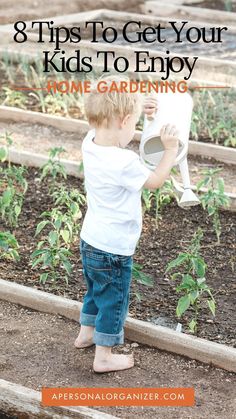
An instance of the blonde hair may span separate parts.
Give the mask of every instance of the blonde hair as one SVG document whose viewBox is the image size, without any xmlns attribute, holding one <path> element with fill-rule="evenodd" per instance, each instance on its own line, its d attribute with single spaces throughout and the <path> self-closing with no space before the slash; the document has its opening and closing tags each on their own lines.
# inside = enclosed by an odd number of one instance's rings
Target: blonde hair
<svg viewBox="0 0 236 419">
<path fill-rule="evenodd" d="M 129 92 L 129 85 L 130 81 L 128 77 L 113 76 L 109 76 L 98 79 L 91 87 L 90 93 L 85 95 L 85 113 L 89 122 L 93 126 L 98 127 L 102 125 L 109 127 L 113 119 L 117 117 L 123 118 L 129 114 L 135 114 L 139 115 L 141 112 L 141 94 L 136 92 L 134 93 Z M 101 92 L 98 88 L 100 82 L 104 82 L 105 89 Z M 127 84 L 127 91 L 123 91 L 120 88 L 125 81 Z M 110 90 L 110 88 L 115 85 L 118 88 Z"/>
</svg>

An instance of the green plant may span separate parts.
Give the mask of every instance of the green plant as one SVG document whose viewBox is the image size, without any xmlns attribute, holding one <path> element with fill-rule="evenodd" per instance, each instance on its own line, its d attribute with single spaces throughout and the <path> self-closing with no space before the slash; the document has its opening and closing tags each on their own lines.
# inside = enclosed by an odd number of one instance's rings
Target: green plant
<svg viewBox="0 0 236 419">
<path fill-rule="evenodd" d="M 65 149 L 62 147 L 55 147 L 50 149 L 49 154 L 49 158 L 47 162 L 41 169 L 42 173 L 40 177 L 41 182 L 45 177 L 50 176 L 52 179 L 52 183 L 50 188 L 50 192 L 55 191 L 56 189 L 57 178 L 62 178 L 66 179 L 67 175 L 63 164 L 61 163 L 60 158 L 61 153 L 65 152 Z"/>
<path fill-rule="evenodd" d="M 157 188 L 155 192 L 151 192 L 151 191 L 147 189 L 143 189 L 142 193 L 142 197 L 144 204 L 144 210 L 150 211 L 151 207 L 154 206 L 155 212 L 155 218 L 156 222 L 160 219 L 162 218 L 161 213 L 164 207 L 165 206 L 169 204 L 173 199 L 173 198 L 177 199 L 177 197 L 173 187 L 173 183 L 172 180 L 166 180 L 164 184 L 161 188 Z"/>
<path fill-rule="evenodd" d="M 18 107 L 23 109 L 27 109 L 26 108 L 27 97 L 21 92 L 16 90 L 14 90 L 8 87 L 3 87 L 3 91 L 5 92 L 5 98 L 3 102 L 3 105 L 8 104 L 6 105 Z"/>
<path fill-rule="evenodd" d="M 40 275 L 40 282 L 44 283 L 49 279 L 54 282 L 58 280 L 60 276 L 58 269 L 63 266 L 65 273 L 64 278 L 67 284 L 68 282 L 68 277 L 72 271 L 72 266 L 69 258 L 72 254 L 68 248 L 71 240 L 72 232 L 72 228 L 62 213 L 55 209 L 51 212 L 45 212 L 40 215 L 48 217 L 51 219 L 41 221 L 37 226 L 35 236 L 41 233 L 43 229 L 47 226 L 51 228 L 46 238 L 37 244 L 37 248 L 31 255 L 33 268 L 40 265 L 41 269 L 47 270 Z"/>
<path fill-rule="evenodd" d="M 151 287 L 153 286 L 153 278 L 149 275 L 145 274 L 143 271 L 143 265 L 141 265 L 137 263 L 133 263 L 132 270 L 132 276 L 137 283 Z M 142 299 L 142 294 L 139 292 L 135 291 L 134 293 L 138 301 L 141 301 Z"/>
<path fill-rule="evenodd" d="M 13 187 L 7 187 L 7 188 L 0 197 L 0 209 L 2 220 L 3 220 L 8 224 L 12 226 L 17 226 L 19 216 L 21 212 L 23 201 L 23 194 L 17 193 L 15 188 Z"/>
<path fill-rule="evenodd" d="M 0 64 L 1 62 L 1 67 L 3 71 L 6 75 L 9 83 L 14 84 L 16 74 L 13 62 L 13 58 L 9 53 L 7 50 L 4 50 L 1 55 L 1 59 Z"/>
<path fill-rule="evenodd" d="M 30 66 L 30 67 L 33 83 L 34 90 L 36 88 L 38 89 L 30 93 L 29 95 L 36 98 L 40 104 L 41 108 L 43 113 L 46 113 L 46 108 L 44 92 L 46 83 L 46 78 L 42 70 L 42 73 L 33 67 L 35 66 Z"/>
<path fill-rule="evenodd" d="M 229 135 L 227 139 L 224 140 L 224 146 L 231 147 L 236 147 L 236 129 L 233 135 L 231 134 Z"/>
<path fill-rule="evenodd" d="M 225 193 L 224 186 L 224 182 L 223 178 L 216 178 L 216 176 L 223 169 L 218 168 L 214 169 L 209 169 L 202 171 L 204 178 L 198 182 L 197 187 L 197 192 L 203 187 L 207 187 L 207 191 L 201 193 L 200 200 L 204 209 L 207 209 L 209 217 L 212 217 L 214 230 L 216 234 L 217 238 L 217 242 L 219 245 L 221 232 L 220 211 L 219 213 L 221 207 L 225 207 L 229 206 L 230 201 L 228 197 Z"/>
<path fill-rule="evenodd" d="M 196 141 L 200 138 L 209 139 L 217 144 L 222 143 L 227 146 L 235 147 L 236 145 L 235 140 L 236 134 L 235 109 L 236 89 L 229 89 L 228 91 L 222 92 L 223 91 L 212 92 L 208 90 L 199 91 L 195 91 L 193 96 L 194 102 L 194 109 L 192 118 L 191 129 L 192 136 Z"/>
<path fill-rule="evenodd" d="M 68 190 L 63 186 L 58 190 L 54 191 L 52 195 L 53 197 L 55 206 L 60 210 L 64 211 L 67 218 L 70 222 L 72 229 L 72 235 L 76 240 L 80 227 L 78 220 L 82 217 L 82 213 L 80 207 L 86 203 L 86 199 L 84 195 L 79 192 L 79 190 L 75 189 Z"/>
<path fill-rule="evenodd" d="M 9 232 L 0 232 L 0 259 L 10 259 L 18 261 L 20 259 L 18 251 L 19 247 L 19 245 L 14 235 Z"/>
<path fill-rule="evenodd" d="M 191 332 L 196 333 L 199 314 L 202 304 L 205 303 L 205 294 L 208 294 L 207 305 L 214 317 L 215 315 L 215 300 L 209 287 L 206 283 L 205 272 L 206 274 L 206 264 L 200 253 L 200 242 L 203 236 L 203 231 L 199 228 L 195 233 L 190 243 L 185 252 L 179 253 L 178 257 L 170 262 L 167 267 L 166 272 L 174 270 L 176 272 L 170 276 L 174 280 L 179 279 L 180 283 L 175 288 L 177 293 L 182 293 L 183 295 L 179 298 L 176 310 L 177 317 L 179 318 L 192 306 L 194 313 L 192 318 L 188 325 Z M 179 272 L 180 266 L 183 272 Z"/>
<path fill-rule="evenodd" d="M 0 162 L 3 162 L 8 159 L 8 165 L 10 168 L 11 163 L 10 162 L 10 155 L 9 150 L 13 142 L 11 135 L 13 134 L 7 131 L 6 130 L 5 134 L 0 136 L 1 143 L 2 141 L 3 143 L 3 147 L 0 147 Z"/>
<path fill-rule="evenodd" d="M 0 211 L 2 219 L 8 224 L 12 226 L 17 226 L 19 216 L 21 212 L 25 194 L 27 190 L 28 186 L 27 180 L 25 178 L 26 168 L 22 166 L 18 166 L 10 165 L 10 161 L 8 167 L 5 168 L 1 168 L 1 179 L 0 186 L 2 190 L 2 194 L 0 196 Z M 1 148 L 0 153 L 1 155 Z"/>
<path fill-rule="evenodd" d="M 46 111 L 51 114 L 61 114 L 62 112 L 62 110 L 67 117 L 68 115 L 68 111 L 67 104 L 65 98 L 64 99 L 65 94 L 62 94 L 58 93 L 56 94 L 48 94 L 45 98 L 45 103 Z"/>
</svg>

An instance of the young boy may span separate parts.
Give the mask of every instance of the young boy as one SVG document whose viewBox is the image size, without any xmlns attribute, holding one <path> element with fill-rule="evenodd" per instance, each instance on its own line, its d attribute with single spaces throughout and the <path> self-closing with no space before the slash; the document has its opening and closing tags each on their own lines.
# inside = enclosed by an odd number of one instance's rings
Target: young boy
<svg viewBox="0 0 236 419">
<path fill-rule="evenodd" d="M 127 369 L 134 366 L 133 355 L 112 354 L 112 346 L 124 343 L 124 332 L 123 328 L 128 311 L 132 266 L 132 259 L 136 245 L 141 233 L 142 223 L 141 193 L 143 187 L 153 189 L 161 187 L 169 174 L 177 154 L 178 146 L 178 135 L 175 127 L 168 125 L 162 127 L 161 138 L 165 151 L 161 161 L 154 171 L 150 171 L 141 163 L 138 155 L 134 152 L 125 148 L 133 138 L 136 124 L 139 119 L 141 111 L 141 99 L 139 93 L 98 92 L 95 87 L 87 97 L 85 104 L 85 111 L 89 122 L 95 129 L 88 132 L 83 142 L 82 149 L 86 192 L 88 209 L 82 226 L 80 247 L 83 267 L 83 272 L 87 287 L 80 316 L 81 329 L 78 337 L 75 342 L 76 348 L 83 348 L 96 344 L 93 368 L 95 372 L 104 372 Z M 156 101 L 151 98 L 144 101 L 144 113 L 149 114 L 156 110 Z M 111 76 L 104 79 L 108 87 L 114 80 L 118 85 L 124 78 Z"/>
</svg>

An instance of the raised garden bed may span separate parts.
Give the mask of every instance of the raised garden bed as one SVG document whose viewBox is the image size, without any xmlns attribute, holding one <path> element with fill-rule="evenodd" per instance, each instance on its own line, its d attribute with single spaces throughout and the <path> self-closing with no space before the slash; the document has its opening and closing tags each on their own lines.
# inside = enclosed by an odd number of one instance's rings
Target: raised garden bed
<svg viewBox="0 0 236 419">
<path fill-rule="evenodd" d="M 0 136 L 5 134 L 5 132 L 11 132 L 14 150 L 42 154 L 46 156 L 51 148 L 57 146 L 65 147 L 65 152 L 61 155 L 63 159 L 70 160 L 78 164 L 81 160 L 81 147 L 82 141 L 86 133 L 87 128 L 86 124 L 81 123 L 75 124 L 75 129 L 71 132 L 48 125 L 44 125 L 32 121 L 31 124 L 28 117 L 28 122 L 14 122 L 2 120 L 1 109 L 0 107 Z M 234 184 L 236 169 L 235 165 L 231 165 L 218 161 L 213 158 L 207 158 L 207 152 L 205 158 L 200 156 L 204 153 L 204 150 L 196 155 L 195 152 L 191 153 L 191 146 L 196 147 L 197 143 L 192 142 L 190 148 L 189 163 L 190 175 L 193 186 L 201 179 L 201 171 L 209 167 L 214 168 L 218 167 L 222 168 L 222 175 L 224 179 L 226 192 L 236 194 L 236 187 Z M 139 152 L 139 137 L 137 132 L 136 140 L 131 143 L 129 147 L 136 152 Z M 223 154 L 224 148 L 219 154 L 219 159 L 224 159 Z M 178 172 L 175 176 L 178 181 L 182 180 Z M 229 159 L 228 153 L 225 157 L 225 160 Z M 56 124 L 58 118 L 54 118 Z M 235 153 L 235 164 L 236 162 L 236 151 Z M 68 127 L 64 127 L 69 129 L 69 120 Z M 47 123 L 47 116 L 45 119 Z"/>
<path fill-rule="evenodd" d="M 158 228 L 152 213 L 145 213 L 143 232 L 135 257 L 135 261 L 143 265 L 143 271 L 154 278 L 154 288 L 141 285 L 133 281 L 132 292 L 140 292 L 143 296 L 143 300 L 138 303 L 134 293 L 131 297 L 130 313 L 136 318 L 153 322 L 157 322 L 159 317 L 172 318 L 176 323 L 175 310 L 178 298 L 174 290 L 174 285 L 164 273 L 167 263 L 177 255 L 186 241 L 190 240 L 197 227 L 201 226 L 205 232 L 204 239 L 202 243 L 202 253 L 208 265 L 207 282 L 214 289 L 217 307 L 216 318 L 212 318 L 207 311 L 203 311 L 200 319 L 198 336 L 221 343 L 225 343 L 235 347 L 235 318 L 234 314 L 235 284 L 234 259 L 235 255 L 236 221 L 236 213 L 226 212 L 221 212 L 222 232 L 220 245 L 216 245 L 216 238 L 206 213 L 200 207 L 196 207 L 185 213 L 174 203 L 164 208 L 163 218 L 158 222 Z M 73 247 L 73 273 L 67 286 L 63 281 L 54 284 L 46 283 L 45 285 L 39 284 L 39 272 L 29 266 L 29 256 L 35 248 L 36 244 L 34 236 L 36 225 L 39 221 L 41 212 L 53 208 L 52 200 L 48 193 L 48 183 L 41 184 L 38 182 L 39 174 L 38 169 L 29 169 L 29 187 L 19 222 L 19 226 L 14 232 L 21 246 L 20 250 L 21 262 L 1 261 L 1 278 L 11 280 L 74 299 L 82 300 L 85 290 L 85 285 L 83 281 L 78 242 Z M 82 190 L 83 186 L 82 182 L 77 178 L 69 177 L 66 184 Z M 184 328 L 187 324 L 187 315 L 183 320 Z M 1 228 L 6 229 L 2 223 Z"/>
</svg>

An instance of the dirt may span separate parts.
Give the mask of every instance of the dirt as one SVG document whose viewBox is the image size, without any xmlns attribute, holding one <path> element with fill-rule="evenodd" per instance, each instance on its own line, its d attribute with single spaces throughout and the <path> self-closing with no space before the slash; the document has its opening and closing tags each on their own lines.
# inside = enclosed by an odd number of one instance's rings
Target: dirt
<svg viewBox="0 0 236 419">
<path fill-rule="evenodd" d="M 5 132 L 10 132 L 13 140 L 13 145 L 15 149 L 20 150 L 29 151 L 42 154 L 47 155 L 50 148 L 57 146 L 58 147 L 62 147 L 66 150 L 60 157 L 80 162 L 81 158 L 81 147 L 82 141 L 86 133 L 86 130 L 80 130 L 80 132 L 68 132 L 62 131 L 53 127 L 36 124 L 8 122 L 0 121 L 0 136 L 4 136 Z M 235 176 L 236 178 L 236 170 L 235 166 L 222 163 L 211 159 L 189 156 L 189 165 L 191 180 L 192 184 L 196 184 L 202 178 L 201 171 L 207 168 L 217 167 L 221 167 L 222 171 L 221 175 L 224 179 L 225 183 L 225 190 L 228 192 L 236 193 Z M 133 141 L 129 148 L 137 152 L 138 152 L 139 144 L 138 142 Z M 175 176 L 178 181 L 182 181 L 178 172 Z"/>
<path fill-rule="evenodd" d="M 22 0 L 17 3 L 12 0 L 1 0 L 0 20 L 0 24 L 5 24 L 17 21 L 18 20 L 33 20 L 37 18 L 51 17 L 66 14 L 78 13 L 90 10 L 104 9 L 108 8 L 112 10 L 125 11 L 140 13 L 140 9 L 139 7 L 143 2 L 143 0 L 129 0 L 129 2 L 122 0 L 116 1 L 118 0 L 72 0 L 65 5 L 65 0 L 54 0 L 50 2 L 47 0 L 34 0 L 30 2 L 27 0 Z"/>
<path fill-rule="evenodd" d="M 178 320 L 182 323 L 184 332 L 188 332 L 187 323 L 191 318 L 191 311 L 179 320 L 175 317 L 175 311 L 179 295 L 176 294 L 173 281 L 165 274 L 166 264 L 180 253 L 192 237 L 197 228 L 201 227 L 204 231 L 204 236 L 201 252 L 208 266 L 207 277 L 208 284 L 213 290 L 216 301 L 216 317 L 214 318 L 204 306 L 199 319 L 198 336 L 218 342 L 236 346 L 235 331 L 236 324 L 235 305 L 236 286 L 235 282 L 236 214 L 225 210 L 221 212 L 222 233 L 220 245 L 216 245 L 216 237 L 206 212 L 199 206 L 186 211 L 180 208 L 174 202 L 162 209 L 162 219 L 156 224 L 153 209 L 144 215 L 143 230 L 134 260 L 143 266 L 142 270 L 153 278 L 154 286 L 150 287 L 140 284 L 133 278 L 131 290 L 130 315 L 138 319 L 149 321 L 155 323 L 159 321 L 159 317 L 172 320 L 176 327 Z M 40 215 L 43 211 L 52 209 L 53 205 L 52 199 L 49 195 L 47 181 L 40 185 L 39 178 L 40 174 L 38 169 L 30 169 L 28 179 L 29 185 L 22 212 L 19 219 L 19 227 L 13 231 L 20 245 L 21 262 L 5 261 L 0 261 L 1 278 L 81 301 L 86 290 L 85 284 L 83 280 L 79 249 L 79 237 L 72 249 L 73 256 L 71 261 L 73 265 L 73 272 L 67 285 L 64 280 L 63 271 L 60 272 L 61 280 L 55 284 L 48 282 L 44 285 L 39 283 L 39 271 L 30 267 L 30 255 L 36 247 L 37 241 L 34 236 L 37 223 L 41 220 Z M 78 179 L 69 176 L 65 185 L 76 187 L 83 192 L 83 183 Z M 7 229 L 4 224 L 0 222 L 0 229 Z M 142 300 L 137 301 L 137 293 L 141 294 Z M 43 236 L 39 236 L 37 240 L 42 240 Z"/>
<path fill-rule="evenodd" d="M 102 407 L 96 406 L 95 409 L 123 418 L 135 419 L 141 414 L 143 418 L 179 419 L 216 418 L 232 419 L 236 413 L 236 375 L 232 373 L 190 359 L 126 340 L 124 344 L 114 347 L 113 353 L 134 353 L 135 366 L 130 370 L 115 372 L 101 375 L 93 373 L 92 366 L 94 354 L 94 347 L 80 350 L 76 349 L 73 344 L 79 330 L 78 324 L 62 317 L 34 311 L 8 302 L 0 301 L 0 370 L 2 379 L 26 386 L 39 391 L 44 387 L 130 387 L 193 387 L 195 391 L 195 407 Z"/>
</svg>

